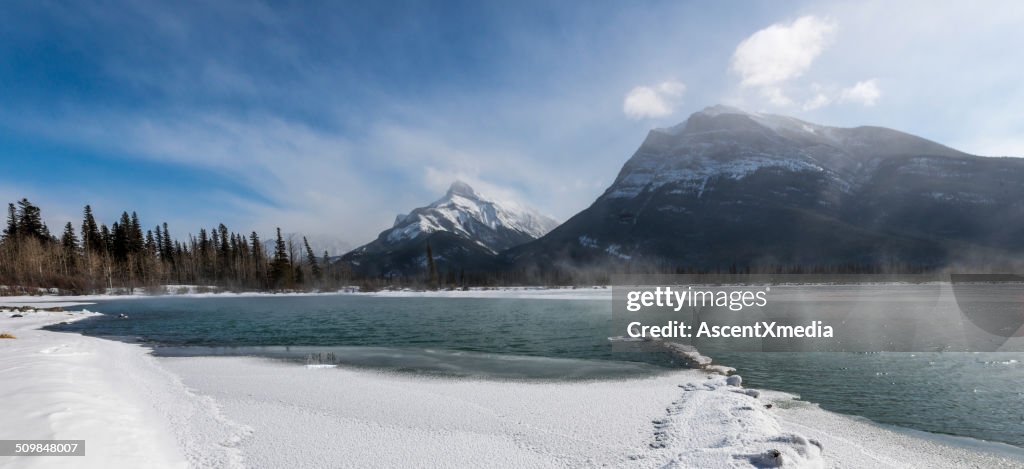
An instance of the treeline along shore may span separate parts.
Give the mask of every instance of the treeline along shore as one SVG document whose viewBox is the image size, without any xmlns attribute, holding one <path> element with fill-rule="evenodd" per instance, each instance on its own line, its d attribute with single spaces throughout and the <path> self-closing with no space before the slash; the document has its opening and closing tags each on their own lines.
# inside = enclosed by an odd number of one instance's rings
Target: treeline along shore
<svg viewBox="0 0 1024 469">
<path fill-rule="evenodd" d="M 318 257 L 305 238 L 283 237 L 278 227 L 272 250 L 265 249 L 263 241 L 255 231 L 248 234 L 232 232 L 223 223 L 210 230 L 200 229 L 197 235 L 189 234 L 185 241 L 175 239 L 167 222 L 144 230 L 135 212 L 125 212 L 109 226 L 96 220 L 89 205 L 84 207 L 81 225 L 77 228 L 69 221 L 60 234 L 52 233 L 43 220 L 40 208 L 26 199 L 8 205 L 6 226 L 0 238 L 0 295 L 10 295 L 56 288 L 63 293 L 86 294 L 111 291 L 132 292 L 142 288 L 153 293 L 165 293 L 164 285 L 196 285 L 236 291 L 306 290 L 335 288 L 348 282 L 350 277 L 340 265 L 330 263 L 327 251 Z"/>
</svg>

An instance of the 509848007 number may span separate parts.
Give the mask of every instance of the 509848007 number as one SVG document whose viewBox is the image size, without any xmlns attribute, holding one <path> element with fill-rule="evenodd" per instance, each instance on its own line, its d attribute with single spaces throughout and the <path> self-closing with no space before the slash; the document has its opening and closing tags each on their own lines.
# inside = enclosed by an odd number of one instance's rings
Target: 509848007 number
<svg viewBox="0 0 1024 469">
<path fill-rule="evenodd" d="M 72 453 L 76 451 L 78 447 L 78 443 L 30 443 L 28 444 L 15 444 L 15 453 Z"/>
<path fill-rule="evenodd" d="M 0 440 L 0 456 L 85 456 L 85 440 Z"/>
</svg>

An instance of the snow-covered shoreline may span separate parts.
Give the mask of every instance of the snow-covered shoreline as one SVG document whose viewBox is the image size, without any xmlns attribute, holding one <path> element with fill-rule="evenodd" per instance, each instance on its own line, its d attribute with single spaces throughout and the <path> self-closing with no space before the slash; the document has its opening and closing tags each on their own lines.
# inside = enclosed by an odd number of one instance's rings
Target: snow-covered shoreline
<svg viewBox="0 0 1024 469">
<path fill-rule="evenodd" d="M 0 439 L 74 439 L 86 441 L 85 457 L 0 457 L 0 468 L 46 467 L 105 468 L 119 467 L 186 468 L 203 461 L 205 467 L 241 467 L 239 451 L 232 446 L 246 431 L 222 418 L 212 399 L 194 394 L 183 385 L 177 376 L 169 372 L 143 346 L 68 333 L 40 330 L 44 326 L 60 322 L 80 320 L 98 314 L 89 312 L 22 311 L 0 313 L 0 331 L 12 334 L 17 338 L 0 340 L 0 399 L 3 411 Z M 54 307 L 48 303 L 37 306 Z"/>
<path fill-rule="evenodd" d="M 371 297 L 406 298 L 471 298 L 496 299 L 500 298 L 521 299 L 612 300 L 612 289 L 606 286 L 576 287 L 518 287 L 472 288 L 465 290 L 418 290 L 406 289 L 363 292 L 354 287 L 336 291 L 296 292 L 199 292 L 192 290 L 188 293 L 169 293 L 157 295 L 149 294 L 142 290 L 132 294 L 54 295 L 56 294 L 34 295 L 0 296 L 0 306 L 21 306 L 60 307 L 86 306 L 99 301 L 130 300 L 165 298 L 236 298 L 324 296 L 347 295 Z"/>
<path fill-rule="evenodd" d="M 576 382 L 532 382 L 433 377 L 345 368 L 309 368 L 291 363 L 251 357 L 153 357 L 144 346 L 37 329 L 47 324 L 88 317 L 94 313 L 37 312 L 14 318 L 0 313 L 0 329 L 18 337 L 0 341 L 0 398 L 7 412 L 0 439 L 87 439 L 85 458 L 0 458 L 0 467 L 406 467 L 410 466 L 501 467 L 748 467 L 775 463 L 774 450 L 793 467 L 1024 467 L 1024 449 L 965 439 L 952 439 L 889 428 L 860 419 L 831 413 L 782 393 L 751 390 L 729 385 L 724 377 L 688 369 L 647 378 Z"/>
<path fill-rule="evenodd" d="M 594 381 L 513 381 L 427 376 L 346 368 L 310 368 L 292 363 L 252 357 L 161 358 L 160 362 L 182 378 L 184 383 L 201 394 L 216 396 L 225 416 L 252 430 L 252 435 L 239 444 L 247 464 L 257 467 L 612 467 L 772 467 L 777 461 L 772 450 L 778 450 L 786 467 L 895 468 L 1024 467 L 1024 450 L 1011 446 L 887 427 L 859 418 L 832 413 L 785 393 L 730 386 L 724 376 L 693 370 L 682 370 L 653 377 Z"/>
</svg>

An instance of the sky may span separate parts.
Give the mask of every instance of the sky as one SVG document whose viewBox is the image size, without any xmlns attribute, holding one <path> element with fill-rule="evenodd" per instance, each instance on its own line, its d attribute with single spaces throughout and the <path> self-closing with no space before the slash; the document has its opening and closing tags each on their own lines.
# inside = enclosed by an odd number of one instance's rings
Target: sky
<svg viewBox="0 0 1024 469">
<path fill-rule="evenodd" d="M 650 129 L 675 125 L 706 106 L 720 103 L 838 126 L 883 125 L 985 156 L 1024 156 L 1024 2 L 777 2 L 591 1 L 165 2 L 133 0 L 85 2 L 10 2 L 0 20 L 0 201 L 28 198 L 40 206 L 53 232 L 69 220 L 78 226 L 85 203 L 108 225 L 123 211 L 136 211 L 147 228 L 166 221 L 176 237 L 221 223 L 236 231 L 272 234 L 274 227 L 357 246 L 373 239 L 400 214 L 439 198 L 454 179 L 462 179 L 493 198 L 518 200 L 562 221 L 583 209 L 605 190 Z"/>
</svg>

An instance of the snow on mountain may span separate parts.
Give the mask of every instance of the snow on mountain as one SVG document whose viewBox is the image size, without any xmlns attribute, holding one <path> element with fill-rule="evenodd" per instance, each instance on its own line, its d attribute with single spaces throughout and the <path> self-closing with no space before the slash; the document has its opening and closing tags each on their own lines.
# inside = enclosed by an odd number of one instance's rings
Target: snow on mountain
<svg viewBox="0 0 1024 469">
<path fill-rule="evenodd" d="M 492 252 L 497 252 L 527 241 L 539 238 L 558 225 L 557 221 L 536 211 L 511 202 L 499 202 L 476 193 L 472 186 L 462 181 L 455 181 L 444 196 L 432 204 L 417 209 L 406 215 L 397 215 L 391 229 L 381 233 L 381 240 L 388 244 L 395 244 L 415 239 L 425 234 L 437 231 L 450 231 L 460 237 L 473 241 Z"/>
<path fill-rule="evenodd" d="M 480 194 L 464 182 L 455 181 L 444 196 L 428 205 L 397 216 L 392 227 L 380 233 L 375 240 L 340 257 L 355 271 L 366 276 L 422 275 L 428 264 L 428 250 L 439 271 L 448 273 L 468 270 L 485 269 L 493 263 L 499 252 L 539 238 L 556 227 L 558 222 L 531 209 L 510 201 L 500 201 Z"/>
<path fill-rule="evenodd" d="M 749 112 L 718 104 L 693 114 L 684 122 L 673 127 L 652 130 L 644 144 L 623 168 L 615 182 L 604 196 L 611 198 L 632 198 L 646 190 L 653 191 L 667 184 L 701 195 L 709 180 L 720 179 L 740 180 L 763 169 L 775 169 L 796 173 L 822 173 L 846 193 L 857 181 L 854 173 L 863 173 L 865 165 L 876 163 L 878 157 L 909 154 L 963 156 L 961 152 L 905 133 L 878 127 L 841 128 L 818 125 L 787 116 Z"/>
<path fill-rule="evenodd" d="M 446 231 L 475 242 L 491 251 L 496 252 L 544 235 L 556 226 L 558 222 L 536 211 L 513 202 L 504 201 L 500 202 L 477 193 L 472 187 L 461 181 L 455 181 L 444 196 L 428 206 L 415 209 L 411 213 L 397 216 L 393 227 L 381 234 L 379 239 L 386 244 L 395 244 L 414 239 L 422 235 L 442 231 Z"/>
</svg>

